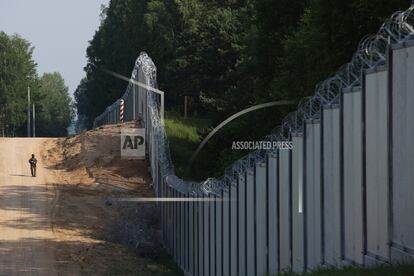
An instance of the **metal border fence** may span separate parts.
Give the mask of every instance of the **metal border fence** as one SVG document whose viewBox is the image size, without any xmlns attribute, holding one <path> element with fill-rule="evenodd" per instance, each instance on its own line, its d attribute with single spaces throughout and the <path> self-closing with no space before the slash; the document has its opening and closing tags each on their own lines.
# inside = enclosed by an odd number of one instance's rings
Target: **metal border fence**
<svg viewBox="0 0 414 276">
<path fill-rule="evenodd" d="M 265 138 L 270 141 L 292 141 L 294 150 L 254 151 L 229 167 L 221 178 L 197 182 L 185 181 L 175 175 L 161 113 L 161 98 L 147 87 L 157 88 L 155 65 L 146 53 L 141 53 L 137 60 L 127 89 L 122 98 L 125 103 L 124 121 L 140 119 L 146 130 L 146 145 L 156 196 L 169 198 L 188 197 L 189 201 L 173 201 L 160 203 L 163 239 L 167 249 L 187 275 L 274 275 L 282 271 L 292 270 L 298 272 L 329 266 L 340 267 L 350 265 L 365 266 L 412 261 L 414 256 L 414 215 L 409 211 L 414 209 L 413 197 L 414 193 L 414 148 L 410 143 L 414 134 L 413 114 L 414 98 L 414 6 L 405 11 L 394 13 L 381 27 L 377 34 L 365 37 L 361 42 L 351 61 L 340 68 L 336 74 L 316 86 L 315 94 L 300 102 L 296 112 L 288 114 L 281 125 Z M 94 126 L 119 122 L 119 99 L 95 119 Z"/>
</svg>

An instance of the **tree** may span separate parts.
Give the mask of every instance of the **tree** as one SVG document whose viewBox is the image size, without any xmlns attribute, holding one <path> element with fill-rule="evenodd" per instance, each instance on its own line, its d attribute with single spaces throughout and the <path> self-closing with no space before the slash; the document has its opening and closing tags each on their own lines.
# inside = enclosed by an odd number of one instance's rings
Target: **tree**
<svg viewBox="0 0 414 276">
<path fill-rule="evenodd" d="M 70 125 L 74 117 L 74 106 L 68 92 L 68 87 L 65 85 L 63 77 L 59 73 L 55 72 L 56 73 L 46 73 L 40 78 L 39 82 L 40 86 L 39 91 L 43 97 L 42 101 L 38 103 L 39 114 L 37 124 L 37 136 L 50 136 L 54 137 L 65 136 L 67 135 L 67 129 Z"/>
<path fill-rule="evenodd" d="M 25 135 L 26 131 L 25 125 L 27 120 L 27 88 L 29 85 L 32 89 L 32 96 L 35 100 L 39 99 L 39 94 L 37 90 L 37 81 L 36 64 L 32 58 L 33 48 L 29 42 L 17 35 L 8 36 L 5 32 L 0 32 L 0 122 L 0 128 L 3 134 L 8 136 Z"/>
<path fill-rule="evenodd" d="M 124 93 L 127 84 L 106 75 L 100 68 L 108 69 L 127 76 L 131 73 L 134 62 L 139 52 L 146 51 L 153 59 L 157 67 L 158 84 L 166 93 L 166 105 L 167 109 L 180 110 L 184 95 L 192 95 L 192 109 L 210 119 L 212 125 L 216 125 L 232 114 L 251 106 L 266 102 L 285 99 L 299 101 L 302 97 L 311 95 L 319 82 L 329 77 L 343 64 L 350 60 L 361 38 L 367 34 L 376 32 L 386 18 L 398 9 L 406 9 L 408 4 L 405 0 L 381 0 L 377 1 L 359 0 L 344 1 L 340 0 L 210 0 L 145 0 L 141 1 L 125 0 L 111 0 L 102 21 L 87 50 L 88 62 L 86 69 L 87 76 L 80 84 L 75 94 L 79 117 L 91 128 L 94 118 Z M 218 157 L 219 167 L 230 163 L 240 154 L 228 151 L 231 140 L 260 139 L 278 125 L 287 113 L 294 110 L 294 105 L 258 111 L 233 122 L 220 131 L 220 135 L 210 140 L 208 150 Z"/>
<path fill-rule="evenodd" d="M 1 135 L 10 136 L 27 136 L 27 88 L 30 87 L 31 91 L 31 103 L 35 104 L 37 116 L 36 121 L 37 131 L 37 135 L 44 136 L 63 136 L 67 134 L 66 129 L 69 125 L 73 117 L 74 112 L 72 103 L 62 77 L 59 73 L 45 74 L 39 81 L 36 70 L 37 65 L 32 59 L 33 48 L 29 42 L 17 35 L 8 35 L 0 31 L 0 125 Z"/>
<path fill-rule="evenodd" d="M 335 0 L 312 0 L 302 16 L 298 30 L 287 36 L 282 42 L 284 56 L 276 60 L 281 66 L 272 81 L 272 89 L 281 93 L 286 97 L 294 97 L 298 98 L 313 94 L 315 86 L 321 81 L 329 77 L 343 64 L 350 61 L 357 48 L 359 41 L 366 35 L 377 32 L 384 20 L 397 10 L 406 9 L 408 4 L 405 0 L 378 1 L 358 0 L 347 1 Z"/>
</svg>

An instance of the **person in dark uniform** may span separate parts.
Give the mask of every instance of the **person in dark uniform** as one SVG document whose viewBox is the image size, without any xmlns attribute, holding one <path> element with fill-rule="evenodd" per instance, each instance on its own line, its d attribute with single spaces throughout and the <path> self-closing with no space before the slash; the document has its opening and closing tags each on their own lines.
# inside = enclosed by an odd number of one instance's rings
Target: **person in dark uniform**
<svg viewBox="0 0 414 276">
<path fill-rule="evenodd" d="M 37 159 L 36 159 L 34 154 L 32 154 L 32 156 L 29 160 L 31 172 L 32 177 L 36 177 L 36 169 Z"/>
</svg>

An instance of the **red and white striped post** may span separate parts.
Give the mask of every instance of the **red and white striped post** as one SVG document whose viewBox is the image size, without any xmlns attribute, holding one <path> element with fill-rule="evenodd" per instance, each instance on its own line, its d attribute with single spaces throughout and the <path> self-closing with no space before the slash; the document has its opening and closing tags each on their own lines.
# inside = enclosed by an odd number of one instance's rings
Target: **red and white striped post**
<svg viewBox="0 0 414 276">
<path fill-rule="evenodd" d="M 123 123 L 124 121 L 124 101 L 122 98 L 120 101 L 120 122 Z"/>
</svg>

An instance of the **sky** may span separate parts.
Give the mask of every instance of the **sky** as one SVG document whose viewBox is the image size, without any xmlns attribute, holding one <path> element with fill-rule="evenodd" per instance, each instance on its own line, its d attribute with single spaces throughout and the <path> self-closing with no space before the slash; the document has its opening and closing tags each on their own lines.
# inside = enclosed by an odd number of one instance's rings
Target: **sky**
<svg viewBox="0 0 414 276">
<path fill-rule="evenodd" d="M 86 49 L 100 23 L 100 13 L 102 4 L 108 5 L 109 0 L 0 0 L 0 31 L 3 31 L 10 35 L 16 33 L 26 39 L 35 47 L 33 57 L 38 66 L 38 72 L 40 76 L 46 72 L 60 72 L 63 76 L 72 96 L 81 79 L 85 76 L 83 69 L 86 64 Z"/>
</svg>

